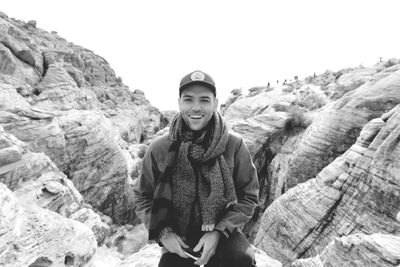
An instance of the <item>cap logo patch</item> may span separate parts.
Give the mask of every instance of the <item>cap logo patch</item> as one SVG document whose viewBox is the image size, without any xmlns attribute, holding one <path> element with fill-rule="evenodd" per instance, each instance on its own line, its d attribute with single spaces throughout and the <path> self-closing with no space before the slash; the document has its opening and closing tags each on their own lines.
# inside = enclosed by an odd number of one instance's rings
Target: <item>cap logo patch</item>
<svg viewBox="0 0 400 267">
<path fill-rule="evenodd" d="M 197 72 L 193 72 L 191 75 L 191 80 L 194 81 L 204 81 L 205 77 L 205 74 L 204 73 L 200 71 L 195 71 Z"/>
</svg>

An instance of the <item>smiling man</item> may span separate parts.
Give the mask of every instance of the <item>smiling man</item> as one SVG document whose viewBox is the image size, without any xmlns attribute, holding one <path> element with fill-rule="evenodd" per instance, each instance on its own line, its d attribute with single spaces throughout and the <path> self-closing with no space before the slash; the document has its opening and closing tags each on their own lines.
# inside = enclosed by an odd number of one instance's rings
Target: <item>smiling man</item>
<svg viewBox="0 0 400 267">
<path fill-rule="evenodd" d="M 172 121 L 169 133 L 153 140 L 144 158 L 141 174 L 134 187 L 135 199 L 135 211 L 149 231 L 149 240 L 159 242 L 163 252 L 159 266 L 166 267 L 205 265 L 211 267 L 223 266 L 236 267 L 256 266 L 253 252 L 249 243 L 241 232 L 241 228 L 251 217 L 258 202 L 259 185 L 255 169 L 248 149 L 240 136 L 229 131 L 224 119 L 217 110 L 218 104 L 214 80 L 207 74 L 201 71 L 195 71 L 183 77 L 179 87 L 179 112 Z"/>
</svg>

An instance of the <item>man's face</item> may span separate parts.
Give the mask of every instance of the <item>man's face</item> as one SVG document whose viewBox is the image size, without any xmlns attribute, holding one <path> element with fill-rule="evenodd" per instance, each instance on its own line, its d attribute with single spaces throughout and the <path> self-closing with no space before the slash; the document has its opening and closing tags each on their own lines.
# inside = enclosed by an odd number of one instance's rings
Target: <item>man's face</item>
<svg viewBox="0 0 400 267">
<path fill-rule="evenodd" d="M 203 85 L 191 85 L 184 89 L 179 99 L 178 98 L 179 105 L 179 109 L 186 123 L 191 130 L 196 131 L 202 130 L 208 123 L 212 117 L 213 113 L 217 110 L 218 101 L 212 92 L 209 88 Z"/>
</svg>

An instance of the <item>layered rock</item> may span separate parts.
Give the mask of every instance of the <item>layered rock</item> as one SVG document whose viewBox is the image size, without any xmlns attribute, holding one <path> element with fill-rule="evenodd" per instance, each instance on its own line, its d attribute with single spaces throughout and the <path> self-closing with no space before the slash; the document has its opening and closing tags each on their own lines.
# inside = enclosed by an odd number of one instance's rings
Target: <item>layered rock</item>
<svg viewBox="0 0 400 267">
<path fill-rule="evenodd" d="M 265 209 L 278 197 L 297 184 L 316 176 L 322 169 L 347 150 L 355 141 L 363 126 L 370 120 L 378 117 L 400 103 L 400 65 L 396 60 L 391 64 L 379 64 L 370 68 L 350 69 L 335 73 L 327 72 L 319 76 L 307 78 L 303 81 L 298 81 L 277 86 L 245 97 L 241 97 L 231 104 L 225 114 L 232 129 L 242 135 L 250 149 L 257 169 L 261 188 L 259 214 L 256 214 L 250 226 L 248 236 L 253 238 L 257 231 L 257 220 Z"/>
<path fill-rule="evenodd" d="M 13 191 L 20 201 L 24 203 L 36 204 L 38 206 L 52 210 L 66 216 L 68 216 L 77 211 L 82 203 L 82 197 L 73 184 L 55 165 L 47 156 L 42 153 L 33 153 L 27 149 L 27 145 L 23 143 L 10 134 L 5 133 L 0 125 L 0 140 L 2 140 L 2 145 L 0 151 L 2 164 L 0 167 L 0 181 Z"/>
<path fill-rule="evenodd" d="M 400 265 L 400 237 L 398 236 L 379 234 L 366 235 L 362 234 L 356 234 L 340 238 L 335 238 L 320 254 L 313 258 L 296 260 L 291 266 L 298 267 L 348 266 L 365 267 L 385 266 L 396 267 Z"/>
<path fill-rule="evenodd" d="M 320 172 L 317 177 L 294 187 L 277 199 L 267 208 L 261 221 L 260 228 L 254 243 L 269 254 L 285 263 L 291 262 L 298 258 L 314 257 L 335 238 L 352 234 L 361 233 L 369 235 L 376 233 L 400 235 L 400 223 L 396 218 L 400 210 L 400 167 L 399 163 L 400 153 L 400 105 L 389 112 L 369 122 L 363 129 L 354 145 Z"/>
<path fill-rule="evenodd" d="M 290 165 L 287 173 L 281 173 L 279 179 L 283 180 L 280 184 L 285 184 L 286 188 L 290 188 L 299 183 L 305 181 L 314 176 L 324 167 L 349 148 L 355 141 L 362 127 L 370 120 L 378 117 L 391 109 L 400 102 L 400 72 L 394 69 L 394 72 L 388 72 L 386 78 L 379 74 L 380 77 L 365 84 L 347 94 L 342 98 L 326 106 L 320 113 L 315 116 L 312 124 L 308 127 L 291 159 Z M 276 192 L 287 191 L 280 188 L 275 188 Z"/>
<path fill-rule="evenodd" d="M 111 216 L 118 223 L 137 223 L 132 207 L 131 185 L 139 174 L 141 161 L 150 139 L 171 120 L 172 114 L 161 115 L 158 110 L 150 105 L 140 90 L 130 91 L 115 74 L 106 61 L 89 50 L 72 44 L 53 33 L 48 33 L 36 27 L 36 21 L 26 23 L 9 18 L 0 11 L 0 122 L 4 129 L 0 128 L 0 182 L 8 186 L 4 194 L 18 200 L 11 206 L 19 213 L 6 222 L 21 222 L 27 232 L 28 243 L 33 243 L 35 248 L 24 248 L 25 243 L 12 248 L 9 241 L 20 237 L 0 217 L 0 244 L 7 246 L 8 253 L 1 263 L 10 263 L 16 257 L 24 261 L 17 264 L 50 265 L 64 264 L 77 265 L 89 264 L 93 253 L 92 244 L 95 236 L 97 243 L 117 246 L 120 253 L 129 254 L 141 248 L 146 237 L 142 226 L 121 226 L 109 228 L 110 220 L 94 211 L 92 206 Z M 246 98 L 239 90 L 234 90 L 222 109 L 232 129 L 242 134 L 249 147 L 257 167 L 261 186 L 261 204 L 253 220 L 244 230 L 251 238 L 256 235 L 260 215 L 276 199 L 264 215 L 256 241 L 260 247 L 286 263 L 302 257 L 315 257 L 293 263 L 300 264 L 328 264 L 334 260 L 360 262 L 371 264 L 387 261 L 396 264 L 397 256 L 387 244 L 398 240 L 390 235 L 375 236 L 375 232 L 399 234 L 398 163 L 398 141 L 396 123 L 398 116 L 395 111 L 378 118 L 400 102 L 400 61 L 392 60 L 369 68 L 348 69 L 337 72 L 329 72 L 273 87 L 253 87 Z M 117 259 L 118 265 L 128 265 L 141 260 L 147 255 L 147 249 L 154 251 L 154 246 L 139 251 L 135 256 Z M 46 221 L 60 228 L 60 241 Z M 69 241 L 77 242 L 82 237 L 85 242 L 73 250 Z M 361 133 L 356 144 L 349 150 L 365 124 L 375 117 Z M 37 246 L 34 238 L 48 240 Z M 24 254 L 18 250 L 21 246 L 29 253 Z M 11 207 L 4 200 L 1 207 Z M 29 222 L 18 218 L 22 214 Z M 76 221 L 86 224 L 86 228 Z"/>
<path fill-rule="evenodd" d="M 225 103 L 220 105 L 220 112 L 224 115 L 226 110 L 240 97 L 243 96 L 242 91 L 242 89 L 233 89 L 230 94 L 225 102 Z"/>
<path fill-rule="evenodd" d="M 95 252 L 96 248 L 96 240 L 91 230 L 85 225 L 74 220 L 65 218 L 58 214 L 49 210 L 40 208 L 35 205 L 24 204 L 20 202 L 8 188 L 2 183 L 0 183 L 0 232 L 1 236 L 0 241 L 0 265 L 5 266 L 83 266 L 90 263 L 91 259 Z"/>
<path fill-rule="evenodd" d="M 68 178 L 72 180 L 78 190 L 83 194 L 86 201 L 96 208 L 111 216 L 116 223 L 135 222 L 135 216 L 125 193 L 131 191 L 129 187 L 134 161 L 127 150 L 131 144 L 146 143 L 163 126 L 161 113 L 149 104 L 142 91 L 137 90 L 132 92 L 114 72 L 105 60 L 91 51 L 68 42 L 54 33 L 49 33 L 36 27 L 35 23 L 26 23 L 3 16 L 0 21 L 0 123 L 6 131 L 26 143 L 30 151 L 47 155 Z"/>
<path fill-rule="evenodd" d="M 237 97 L 233 103 L 231 103 L 225 112 L 224 117 L 229 121 L 236 121 L 242 119 L 246 119 L 260 114 L 269 112 L 274 110 L 274 105 L 278 103 L 289 105 L 296 100 L 295 95 L 284 92 L 283 87 L 278 87 L 274 90 L 263 91 L 255 95 L 247 97 Z"/>
<path fill-rule="evenodd" d="M 8 187 L 23 205 L 33 205 L 56 212 L 65 217 L 77 220 L 87 225 L 94 233 L 100 245 L 109 231 L 107 218 L 96 213 L 84 202 L 82 196 L 75 187 L 71 180 L 70 181 L 44 153 L 34 153 L 28 150 L 28 146 L 13 136 L 4 132 L 3 128 L 0 125 L 0 182 Z"/>
</svg>

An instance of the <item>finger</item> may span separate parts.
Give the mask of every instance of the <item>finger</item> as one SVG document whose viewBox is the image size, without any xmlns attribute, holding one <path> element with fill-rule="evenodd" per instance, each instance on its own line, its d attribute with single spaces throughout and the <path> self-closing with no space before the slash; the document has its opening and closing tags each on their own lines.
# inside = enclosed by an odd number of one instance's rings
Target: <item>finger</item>
<svg viewBox="0 0 400 267">
<path fill-rule="evenodd" d="M 198 263 L 195 262 L 195 264 L 202 265 L 204 265 L 208 263 L 211 258 L 215 253 L 215 250 L 210 249 L 208 248 L 204 248 L 204 250 L 201 256 L 198 260 Z"/>
<path fill-rule="evenodd" d="M 189 257 L 181 248 L 179 253 L 177 253 L 180 257 L 185 258 L 189 258 Z"/>
<path fill-rule="evenodd" d="M 198 243 L 193 249 L 193 251 L 197 252 L 200 251 L 204 244 L 204 240 L 205 239 L 201 238 Z"/>
<path fill-rule="evenodd" d="M 190 247 L 179 237 L 177 239 L 179 243 L 182 247 L 186 248 Z"/>
<path fill-rule="evenodd" d="M 205 253 L 203 252 L 201 256 L 198 260 L 194 262 L 197 265 L 204 265 L 208 263 L 210 256 L 210 254 L 209 253 Z"/>
</svg>

